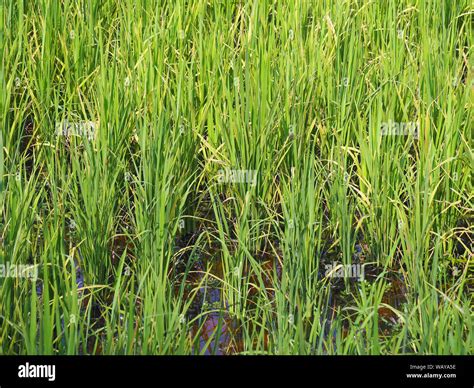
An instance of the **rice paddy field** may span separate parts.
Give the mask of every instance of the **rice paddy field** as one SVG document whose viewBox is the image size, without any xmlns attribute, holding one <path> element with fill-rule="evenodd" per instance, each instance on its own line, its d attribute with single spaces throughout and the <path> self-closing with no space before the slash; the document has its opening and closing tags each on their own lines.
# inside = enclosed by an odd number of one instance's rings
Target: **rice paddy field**
<svg viewBox="0 0 474 388">
<path fill-rule="evenodd" d="M 331 355 L 474 354 L 473 135 L 474 75 L 473 48 L 474 5 L 468 0 L 402 0 L 398 1 L 318 0 L 220 0 L 25 1 L 0 1 L 0 355 L 150 354 Z"/>
</svg>

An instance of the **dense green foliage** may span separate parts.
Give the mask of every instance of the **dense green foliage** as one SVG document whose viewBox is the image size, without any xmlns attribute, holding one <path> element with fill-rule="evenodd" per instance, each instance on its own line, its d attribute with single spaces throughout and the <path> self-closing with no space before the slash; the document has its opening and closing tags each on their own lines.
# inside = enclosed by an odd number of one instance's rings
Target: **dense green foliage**
<svg viewBox="0 0 474 388">
<path fill-rule="evenodd" d="M 211 353 L 266 354 L 466 354 L 474 352 L 473 279 L 473 240 L 472 139 L 474 72 L 472 57 L 474 8 L 468 0 L 334 1 L 330 0 L 58 1 L 1 0 L 0 7 L 0 204 L 0 265 L 33 266 L 39 276 L 7 276 L 0 277 L 0 354 L 188 354 Z M 365 273 L 364 279 L 334 275 L 352 265 Z"/>
</svg>

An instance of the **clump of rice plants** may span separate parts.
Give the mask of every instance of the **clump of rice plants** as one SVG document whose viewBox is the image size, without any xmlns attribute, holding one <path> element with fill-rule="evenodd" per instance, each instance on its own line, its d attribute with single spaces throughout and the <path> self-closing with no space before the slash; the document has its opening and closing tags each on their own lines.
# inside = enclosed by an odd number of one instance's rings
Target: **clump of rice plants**
<svg viewBox="0 0 474 388">
<path fill-rule="evenodd" d="M 93 354 L 473 354 L 474 241 L 472 167 L 474 162 L 472 139 L 474 81 L 472 3 L 466 0 L 336 1 L 276 1 L 165 0 L 3 2 L 0 6 L 0 205 L 0 355 Z"/>
</svg>

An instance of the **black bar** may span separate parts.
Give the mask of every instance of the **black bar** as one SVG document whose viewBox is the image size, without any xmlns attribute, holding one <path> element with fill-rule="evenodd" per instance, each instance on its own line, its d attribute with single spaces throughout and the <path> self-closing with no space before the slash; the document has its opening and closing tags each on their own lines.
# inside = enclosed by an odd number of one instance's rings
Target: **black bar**
<svg viewBox="0 0 474 388">
<path fill-rule="evenodd" d="M 271 383 L 288 381 L 291 387 L 306 386 L 326 387 L 331 385 L 354 387 L 421 386 L 428 387 L 449 386 L 473 388 L 474 384 L 474 357 L 468 356 L 277 356 L 133 356 L 0 356 L 0 388 L 31 386 L 72 387 L 102 387 L 129 386 L 133 387 L 152 386 L 168 386 L 174 382 L 180 386 L 184 384 L 206 384 L 219 385 L 231 382 L 235 384 L 262 384 L 266 387 Z M 42 374 L 44 377 L 31 377 L 33 373 Z M 19 377 L 19 373 L 30 374 L 26 377 Z M 49 368 L 36 368 L 36 366 L 52 366 Z M 53 379 L 52 365 L 54 365 L 54 381 L 48 381 Z M 427 374 L 442 375 L 434 377 Z"/>
</svg>

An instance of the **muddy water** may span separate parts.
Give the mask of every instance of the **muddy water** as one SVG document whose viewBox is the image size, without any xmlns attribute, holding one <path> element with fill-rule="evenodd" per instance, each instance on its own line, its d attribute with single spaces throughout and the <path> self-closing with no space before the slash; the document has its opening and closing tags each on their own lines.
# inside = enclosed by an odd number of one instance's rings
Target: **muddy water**
<svg viewBox="0 0 474 388">
<path fill-rule="evenodd" d="M 197 296 L 195 310 L 201 309 L 201 313 L 192 330 L 200 333 L 198 340 L 199 342 L 194 348 L 194 353 L 209 355 L 220 355 L 227 354 L 230 350 L 230 346 L 231 342 L 233 325 L 227 313 L 225 303 L 222 298 L 220 289 L 206 286 L 200 288 Z"/>
<path fill-rule="evenodd" d="M 242 337 L 238 323 L 232 319 L 228 311 L 228 306 L 222 295 L 222 283 L 219 279 L 223 278 L 222 261 L 214 259 L 205 259 L 206 254 L 191 259 L 187 256 L 184 261 L 190 261 L 192 267 L 186 279 L 191 288 L 199 287 L 188 312 L 188 321 L 192 321 L 191 336 L 194 340 L 193 354 L 216 355 L 224 355 L 242 352 L 244 348 Z M 325 289 L 327 304 L 321 313 L 320 320 L 322 331 L 322 340 L 326 343 L 336 343 L 336 331 L 332 326 L 339 308 L 354 304 L 351 296 L 343 293 L 344 279 L 331 279 Z M 406 300 L 406 288 L 402 277 L 395 273 L 390 273 L 386 280 L 391 285 L 384 294 L 382 302 L 395 308 L 399 309 Z M 281 279 L 283 269 L 279 259 L 266 257 L 261 259 L 260 264 L 264 286 L 271 295 L 275 279 Z M 378 311 L 379 315 L 379 330 L 381 336 L 388 336 L 393 328 L 397 323 L 397 317 L 391 309 L 381 306 Z M 84 277 L 81 269 L 76 262 L 76 280 L 78 288 L 84 288 Z M 379 271 L 369 268 L 366 272 L 366 280 L 371 282 L 378 276 Z M 358 280 L 351 280 L 351 287 L 354 291 L 358 284 Z M 257 290 L 250 288 L 249 293 L 249 298 L 257 294 Z M 258 284 L 257 280 L 250 275 L 248 282 Z M 325 253 L 321 258 L 321 262 L 330 261 Z M 38 296 L 42 295 L 42 288 L 39 284 L 37 290 Z M 319 279 L 324 278 L 324 270 L 320 269 Z M 347 335 L 349 331 L 347 326 L 342 335 Z M 264 340 L 265 349 L 268 343 L 268 336 Z M 360 249 L 356 249 L 356 253 L 360 255 Z M 348 327 L 351 323 L 346 321 Z M 361 259 L 355 256 L 355 260 Z"/>
<path fill-rule="evenodd" d="M 226 303 L 223 299 L 219 281 L 215 282 L 211 281 L 200 288 L 192 306 L 190 314 L 191 318 L 200 316 L 193 328 L 193 333 L 199 335 L 194 348 L 195 353 L 220 355 L 237 353 L 243 350 L 243 342 L 239 339 L 240 335 L 238 325 L 229 316 Z M 336 331 L 332 326 L 339 308 L 354 304 L 352 295 L 342 293 L 344 280 L 338 279 L 330 282 L 325 289 L 327 304 L 321 314 L 320 320 L 322 329 L 322 340 L 326 343 L 336 343 Z M 391 273 L 386 276 L 386 281 L 390 286 L 384 294 L 382 302 L 398 310 L 406 300 L 406 289 L 402 278 L 396 273 Z M 378 311 L 379 315 L 379 331 L 382 336 L 389 335 L 397 323 L 397 316 L 392 310 L 386 307 L 380 307 Z M 273 286 L 273 271 L 277 270 L 278 278 L 281 278 L 282 267 L 277 260 L 266 260 L 260 264 L 264 272 L 265 286 L 270 290 Z M 222 268 L 217 264 L 208 271 L 202 271 L 199 280 L 208 272 L 218 278 L 222 278 Z M 368 282 L 374 281 L 381 271 L 369 267 L 367 277 Z M 353 293 L 358 285 L 359 280 L 351 279 L 350 286 Z M 349 331 L 347 326 L 342 335 L 347 335 Z M 204 264 L 201 260 L 198 265 L 203 268 Z M 344 322 L 349 327 L 349 321 Z M 265 337 L 265 347 L 268 341 Z M 250 298 L 252 293 L 250 289 Z"/>
</svg>

